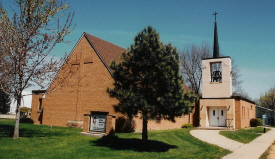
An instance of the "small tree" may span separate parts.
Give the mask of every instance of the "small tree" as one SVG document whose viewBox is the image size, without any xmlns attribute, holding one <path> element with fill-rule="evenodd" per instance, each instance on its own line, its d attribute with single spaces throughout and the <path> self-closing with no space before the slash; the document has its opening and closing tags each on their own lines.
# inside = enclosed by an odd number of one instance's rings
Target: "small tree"
<svg viewBox="0 0 275 159">
<path fill-rule="evenodd" d="M 259 100 L 259 105 L 266 108 L 270 109 L 275 110 L 275 87 L 270 88 L 267 92 L 266 91 L 264 95 L 261 95 L 260 99 Z"/>
<path fill-rule="evenodd" d="M 179 65 L 180 63 L 177 51 L 171 44 L 165 45 L 161 43 L 159 34 L 150 26 L 139 33 L 134 40 L 134 45 L 131 45 L 128 52 L 122 53 L 121 62 L 117 63 L 113 61 L 110 66 L 114 71 L 113 75 L 116 81 L 113 89 L 108 88 L 107 90 L 111 97 L 117 98 L 120 102 L 115 106 L 115 110 L 126 114 L 130 119 L 134 115 L 141 113 L 143 121 L 142 136 L 143 141 L 148 141 L 147 126 L 148 118 L 154 118 L 157 120 L 166 119 L 175 122 L 175 117 L 180 116 L 184 113 L 190 112 L 190 106 L 195 101 L 196 97 L 190 93 L 186 92 L 183 87 L 184 82 L 182 78 L 179 74 Z"/>
<path fill-rule="evenodd" d="M 71 32 L 73 14 L 69 13 L 65 22 L 60 23 L 59 18 L 63 16 L 68 7 L 63 0 L 15 0 L 14 4 L 19 8 L 13 10 L 14 13 L 11 19 L 3 8 L 1 8 L 0 21 L 0 89 L 1 89 L 15 98 L 17 102 L 16 117 L 14 133 L 13 139 L 19 139 L 19 126 L 20 112 L 19 107 L 21 104 L 22 92 L 23 90 L 36 84 L 44 88 L 54 76 L 63 61 L 61 60 L 55 60 L 53 56 L 50 55 L 50 52 L 56 44 L 64 41 L 64 37 Z"/>
<path fill-rule="evenodd" d="M 11 99 L 10 101 L 9 94 L 5 93 L 1 88 L 0 90 L 0 112 L 4 114 L 8 113 L 10 109 Z"/>
</svg>

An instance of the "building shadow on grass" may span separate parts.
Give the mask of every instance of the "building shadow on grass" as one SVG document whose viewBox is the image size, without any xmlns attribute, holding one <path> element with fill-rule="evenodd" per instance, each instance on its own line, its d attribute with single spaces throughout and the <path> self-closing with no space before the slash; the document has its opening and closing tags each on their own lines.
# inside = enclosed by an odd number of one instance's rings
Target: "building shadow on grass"
<svg viewBox="0 0 275 159">
<path fill-rule="evenodd" d="M 91 146 L 92 145 L 99 146 L 108 147 L 112 149 L 119 150 L 130 150 L 142 152 L 165 152 L 169 150 L 169 149 L 173 149 L 178 148 L 178 147 L 174 145 L 170 145 L 166 143 L 160 141 L 150 140 L 145 144 L 141 139 L 131 138 L 120 138 L 116 136 L 106 136 L 94 141 L 90 141 Z"/>
<path fill-rule="evenodd" d="M 19 136 L 22 137 L 40 137 L 57 136 L 63 134 L 63 132 L 61 131 L 56 132 L 52 132 L 49 130 L 47 131 L 43 130 L 43 131 L 39 129 L 20 128 L 19 131 Z M 14 131 L 14 126 L 10 125 L 8 125 L 0 124 L 0 138 L 11 137 L 13 137 Z"/>
</svg>

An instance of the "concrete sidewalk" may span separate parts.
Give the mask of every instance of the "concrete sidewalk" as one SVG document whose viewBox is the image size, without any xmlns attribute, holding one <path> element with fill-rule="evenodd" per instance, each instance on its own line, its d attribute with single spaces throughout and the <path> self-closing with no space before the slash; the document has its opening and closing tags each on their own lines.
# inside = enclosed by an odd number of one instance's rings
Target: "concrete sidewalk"
<svg viewBox="0 0 275 159">
<path fill-rule="evenodd" d="M 221 135 L 219 135 L 219 130 L 194 130 L 190 131 L 191 135 L 203 141 L 216 145 L 225 149 L 227 149 L 232 151 L 234 152 L 223 157 L 225 159 L 258 159 L 268 148 L 273 142 L 275 139 L 275 128 L 270 128 L 272 129 L 268 132 L 264 134 L 247 144 L 243 144 L 232 140 L 225 137 Z"/>
<path fill-rule="evenodd" d="M 0 119 L 15 119 L 16 117 L 16 115 L 10 114 L 1 114 L 0 117 Z"/>
<path fill-rule="evenodd" d="M 190 133 L 193 136 L 199 139 L 208 143 L 213 144 L 228 150 L 233 151 L 239 148 L 244 145 L 244 144 L 227 138 L 219 134 L 220 130 L 191 130 Z"/>
</svg>

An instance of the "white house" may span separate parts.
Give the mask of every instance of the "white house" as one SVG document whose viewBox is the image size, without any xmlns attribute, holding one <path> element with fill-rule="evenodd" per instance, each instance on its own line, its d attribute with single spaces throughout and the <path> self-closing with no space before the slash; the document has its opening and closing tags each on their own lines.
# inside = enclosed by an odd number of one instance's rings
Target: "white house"
<svg viewBox="0 0 275 159">
<path fill-rule="evenodd" d="M 21 101 L 21 107 L 26 107 L 31 108 L 32 97 L 31 92 L 25 91 L 22 92 L 23 97 Z M 13 98 L 11 101 L 10 110 L 10 114 L 16 114 L 16 107 L 17 103 L 15 99 Z"/>
</svg>

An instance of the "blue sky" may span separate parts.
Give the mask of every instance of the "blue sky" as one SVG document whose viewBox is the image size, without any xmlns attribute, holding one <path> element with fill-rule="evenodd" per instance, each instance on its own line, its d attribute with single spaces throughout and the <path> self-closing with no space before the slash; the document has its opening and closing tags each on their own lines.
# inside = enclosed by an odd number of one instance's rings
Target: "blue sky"
<svg viewBox="0 0 275 159">
<path fill-rule="evenodd" d="M 71 7 L 70 10 L 75 12 L 74 22 L 76 26 L 75 30 L 66 38 L 74 41 L 69 45 L 59 45 L 51 52 L 60 58 L 65 52 L 70 53 L 75 44 L 83 32 L 86 32 L 122 47 L 126 48 L 131 45 L 136 34 L 149 25 L 155 28 L 160 35 L 161 39 L 164 43 L 171 43 L 181 51 L 187 45 L 195 44 L 199 45 L 203 42 L 213 45 L 214 16 L 212 15 L 215 11 L 218 12 L 217 19 L 220 51 L 223 55 L 230 56 L 234 59 L 241 72 L 242 87 L 248 94 L 251 98 L 257 98 L 271 87 L 275 85 L 275 44 L 274 46 L 275 38 L 275 1 L 267 0 L 263 1 L 253 0 L 227 0 L 191 0 L 124 0 L 67 0 Z M 5 8 L 14 5 L 8 0 L 1 0 Z"/>
</svg>

